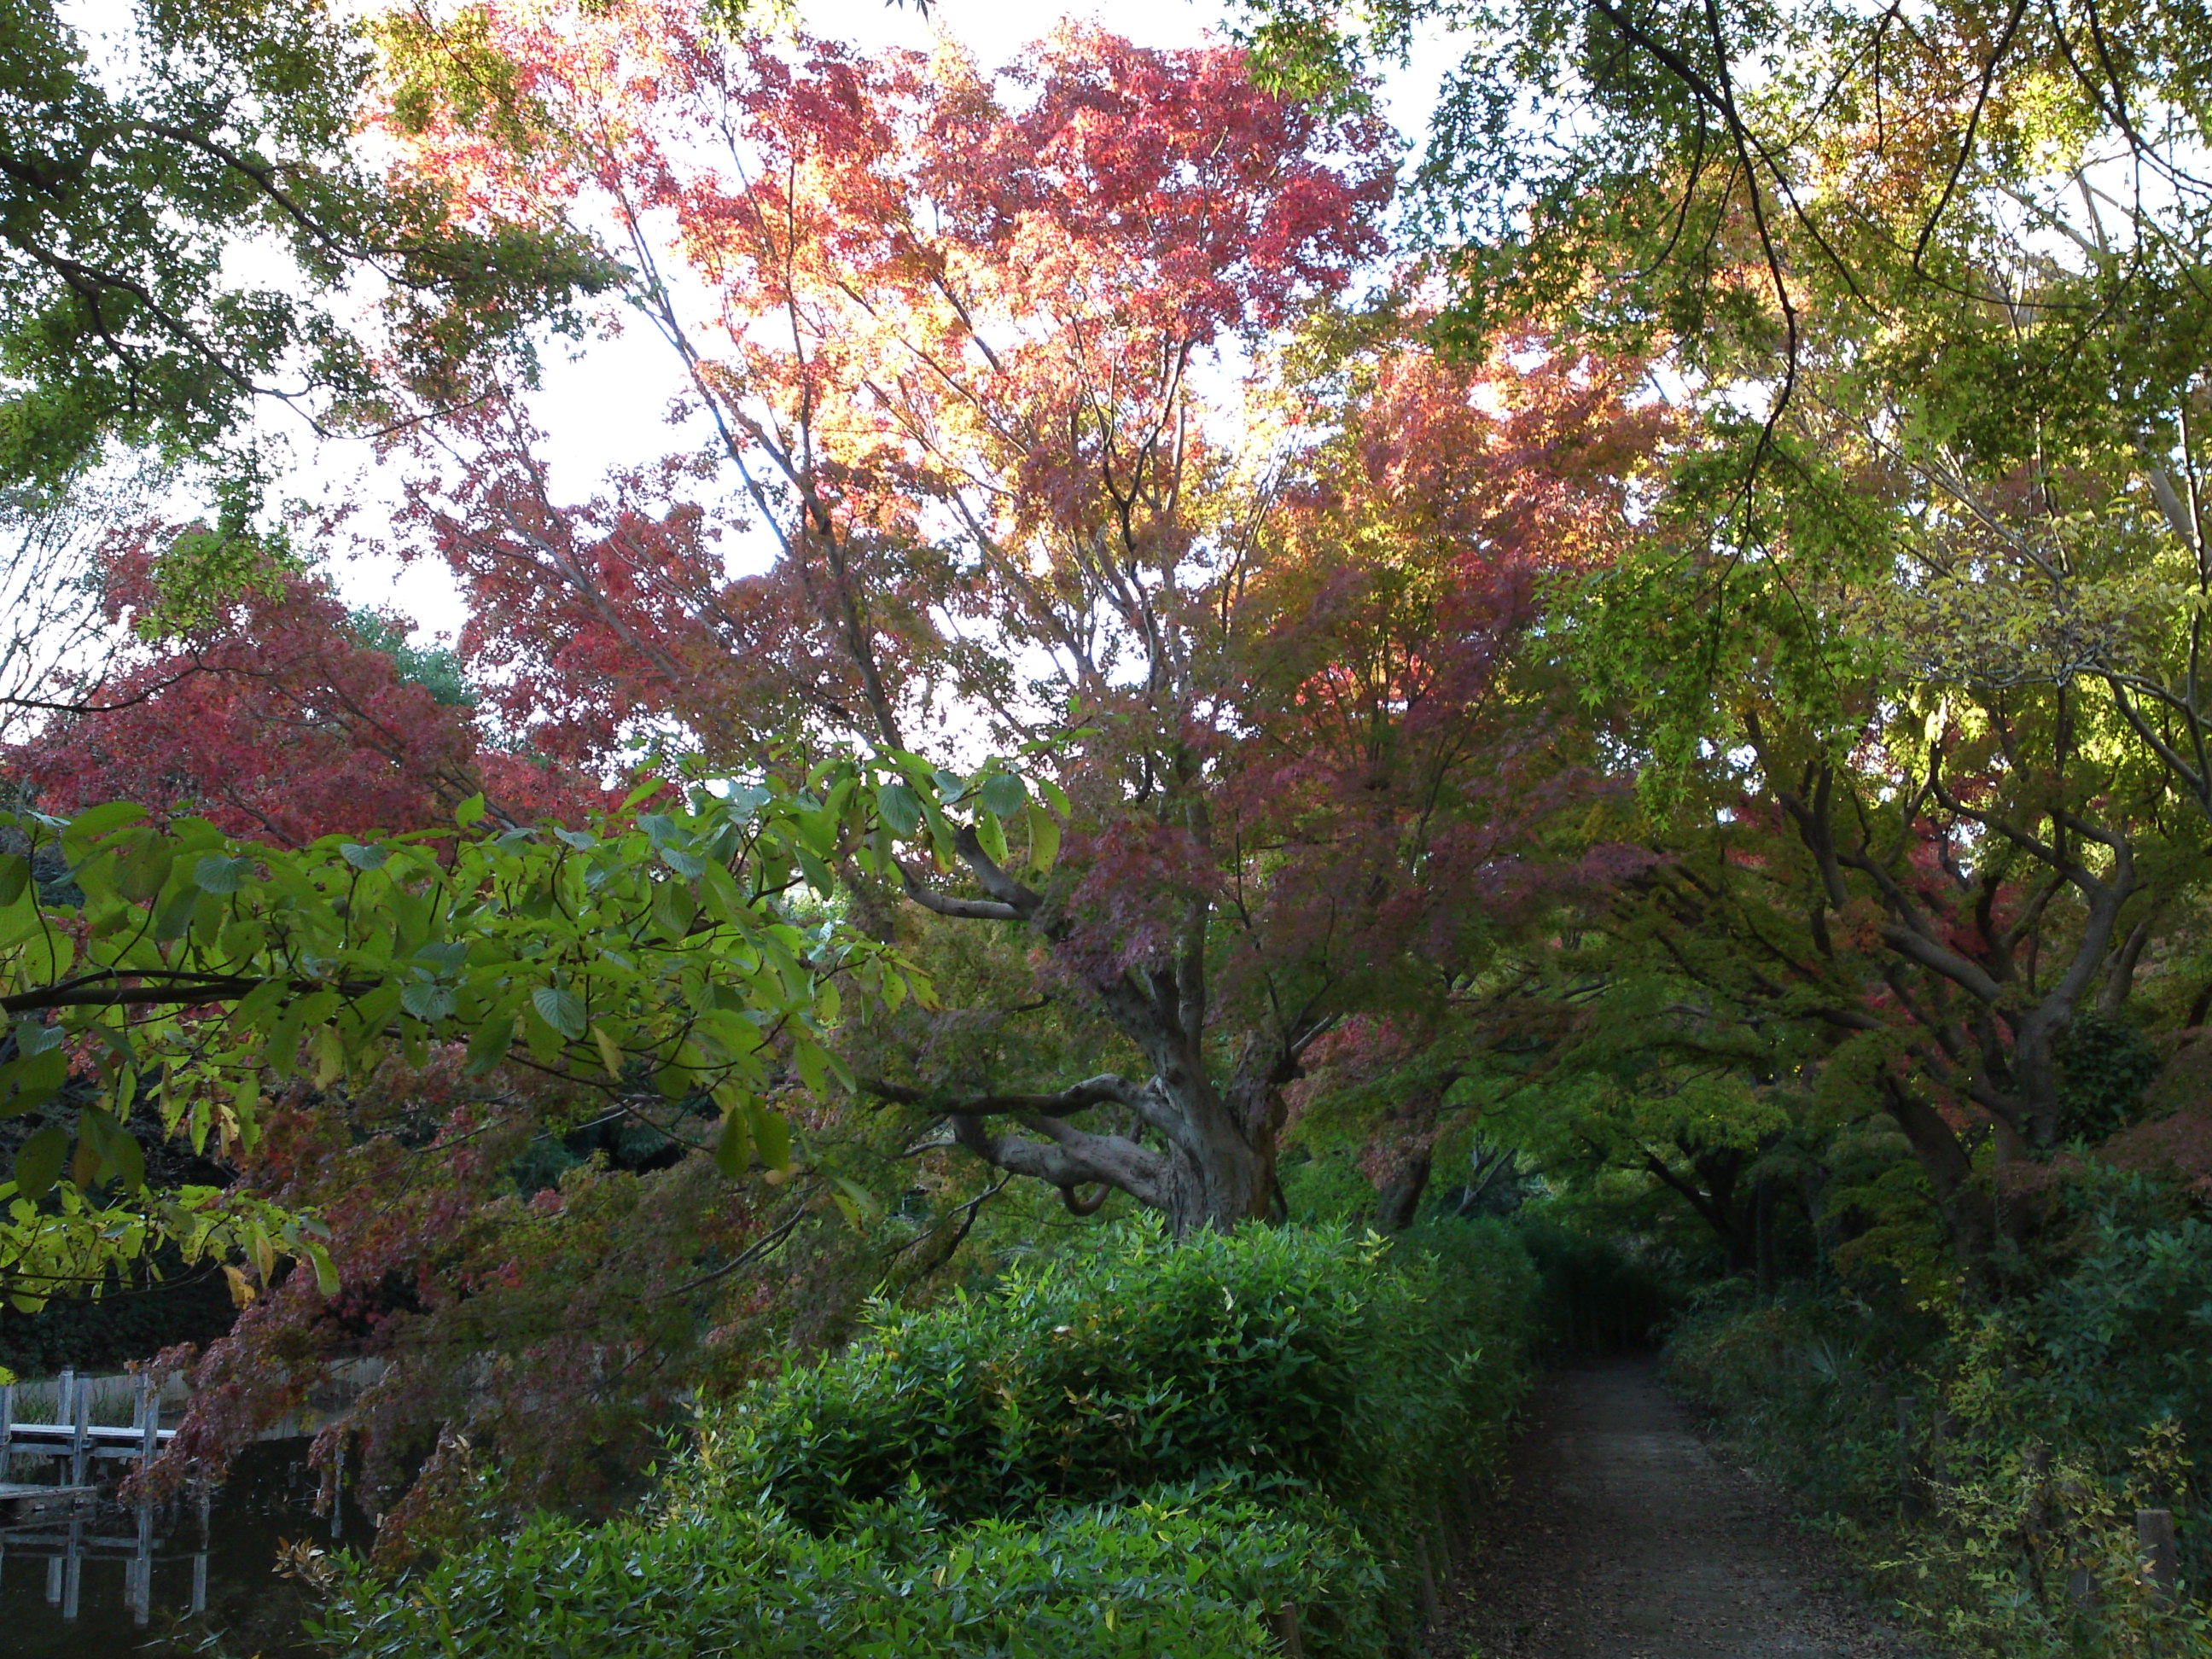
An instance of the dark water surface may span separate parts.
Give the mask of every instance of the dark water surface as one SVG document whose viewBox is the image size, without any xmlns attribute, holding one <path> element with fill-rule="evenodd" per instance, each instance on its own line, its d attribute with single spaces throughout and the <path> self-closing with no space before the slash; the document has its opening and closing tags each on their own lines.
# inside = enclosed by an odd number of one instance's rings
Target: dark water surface
<svg viewBox="0 0 2212 1659">
<path fill-rule="evenodd" d="M 299 1631 L 301 1617 L 314 1605 L 299 1587 L 274 1571 L 280 1542 L 305 1540 L 331 1547 L 332 1522 L 313 1513 L 315 1479 L 305 1464 L 307 1440 L 266 1442 L 248 1449 L 208 1504 L 204 1531 L 198 1505 L 189 1495 L 143 1510 L 112 1504 L 0 1524 L 0 1659 L 162 1659 L 204 1651 L 261 1656 L 263 1659 L 313 1653 Z M 371 1530 L 349 1505 L 342 1513 L 338 1543 L 366 1543 Z M 150 1593 L 143 1613 L 132 1606 L 136 1574 L 143 1570 Z M 204 1589 L 204 1614 L 192 1617 L 196 1577 Z M 76 1580 L 76 1617 L 66 1618 L 71 1577 Z M 220 1631 L 220 1649 L 203 1646 Z"/>
</svg>

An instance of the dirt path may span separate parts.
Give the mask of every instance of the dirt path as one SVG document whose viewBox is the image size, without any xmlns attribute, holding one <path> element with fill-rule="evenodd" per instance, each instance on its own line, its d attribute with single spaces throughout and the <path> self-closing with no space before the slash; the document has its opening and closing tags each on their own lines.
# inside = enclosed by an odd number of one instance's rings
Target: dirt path
<svg viewBox="0 0 2212 1659">
<path fill-rule="evenodd" d="M 1432 1659 L 1924 1659 L 1926 1650 L 1877 1617 L 1819 1547 L 1788 1524 L 1789 1507 L 1778 1492 L 1712 1457 L 1646 1362 L 1626 1362 L 1557 1374 L 1539 1389 L 1510 1464 L 1510 1484 L 1486 1525 L 1487 1540 L 1455 1582 L 1429 1645 Z"/>
</svg>

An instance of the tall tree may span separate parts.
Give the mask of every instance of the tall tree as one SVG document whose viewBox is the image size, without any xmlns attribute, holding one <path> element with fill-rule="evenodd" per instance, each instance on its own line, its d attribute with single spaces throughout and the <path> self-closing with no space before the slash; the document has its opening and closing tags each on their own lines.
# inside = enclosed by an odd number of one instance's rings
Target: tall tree
<svg viewBox="0 0 2212 1659">
<path fill-rule="evenodd" d="M 492 433 L 463 481 L 422 498 L 425 524 L 476 602 L 466 647 L 500 664 L 549 731 L 602 745 L 655 716 L 724 765 L 744 765 L 780 732 L 870 750 L 907 780 L 884 796 L 904 897 L 939 917 L 1025 933 L 1057 981 L 1103 1013 L 1128 1060 L 1091 1079 L 884 1072 L 869 1086 L 948 1120 L 960 1145 L 1069 1194 L 1100 1183 L 1166 1212 L 1179 1228 L 1231 1224 L 1269 1206 L 1282 1092 L 1308 1046 L 1348 1011 L 1422 980 L 1421 956 L 1467 949 L 1486 895 L 1514 887 L 1527 819 L 1508 789 L 1544 769 L 1509 665 L 1544 574 L 1601 545 L 1650 434 L 1618 367 L 1553 351 L 1535 374 L 1385 349 L 1362 356 L 1334 405 L 1286 387 L 1268 337 L 1329 300 L 1381 246 L 1376 216 L 1391 182 L 1384 132 L 1370 119 L 1331 120 L 1254 88 L 1237 52 L 1149 52 L 1094 31 L 1064 30 L 994 82 L 952 50 L 862 61 L 824 44 L 726 39 L 674 4 L 603 14 L 495 7 L 487 28 L 540 121 L 526 153 L 476 140 L 453 88 L 417 87 L 394 110 L 417 164 L 488 204 L 586 201 L 623 228 L 641 277 L 635 298 L 672 346 L 719 434 L 719 459 L 777 553 L 764 575 L 732 580 L 680 469 L 628 481 L 613 500 L 563 511 L 520 431 Z M 977 742 L 1036 754 L 1042 802 L 1006 770 L 967 773 Z"/>
</svg>

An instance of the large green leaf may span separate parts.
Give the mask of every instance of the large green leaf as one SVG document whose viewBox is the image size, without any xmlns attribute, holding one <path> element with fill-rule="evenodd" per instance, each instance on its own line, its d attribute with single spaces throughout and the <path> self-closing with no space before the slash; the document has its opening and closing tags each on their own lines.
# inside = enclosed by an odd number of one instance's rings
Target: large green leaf
<svg viewBox="0 0 2212 1659">
<path fill-rule="evenodd" d="M 581 1041 L 586 1030 L 586 1011 L 584 1004 L 572 991 L 562 987 L 544 986 L 535 988 L 531 994 L 532 1004 L 540 1017 L 551 1029 L 572 1041 Z"/>
</svg>

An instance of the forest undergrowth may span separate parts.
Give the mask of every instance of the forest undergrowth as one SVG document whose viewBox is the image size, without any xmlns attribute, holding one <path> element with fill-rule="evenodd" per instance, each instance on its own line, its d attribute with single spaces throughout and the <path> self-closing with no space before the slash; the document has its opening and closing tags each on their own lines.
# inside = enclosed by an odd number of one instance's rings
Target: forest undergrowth
<svg viewBox="0 0 2212 1659">
<path fill-rule="evenodd" d="M 2212 1553 L 2203 1508 L 2212 1454 L 2202 1431 L 2212 1398 L 2212 1235 L 2187 1195 L 2169 1182 L 2092 1167 L 2064 1188 L 2036 1255 L 2019 1260 L 2002 1299 L 1920 1294 L 1867 1279 L 1805 1284 L 1768 1296 L 1741 1279 L 1706 1286 L 1673 1330 L 1666 1350 L 1669 1381 L 1709 1413 L 1726 1442 L 1797 1489 L 1875 1589 L 1959 1655 L 2112 1658 L 2212 1654 L 2212 1605 L 2203 1595 Z M 2175 1550 L 2163 1561 L 2137 1519 L 2145 1511 L 2171 1516 Z"/>
</svg>

